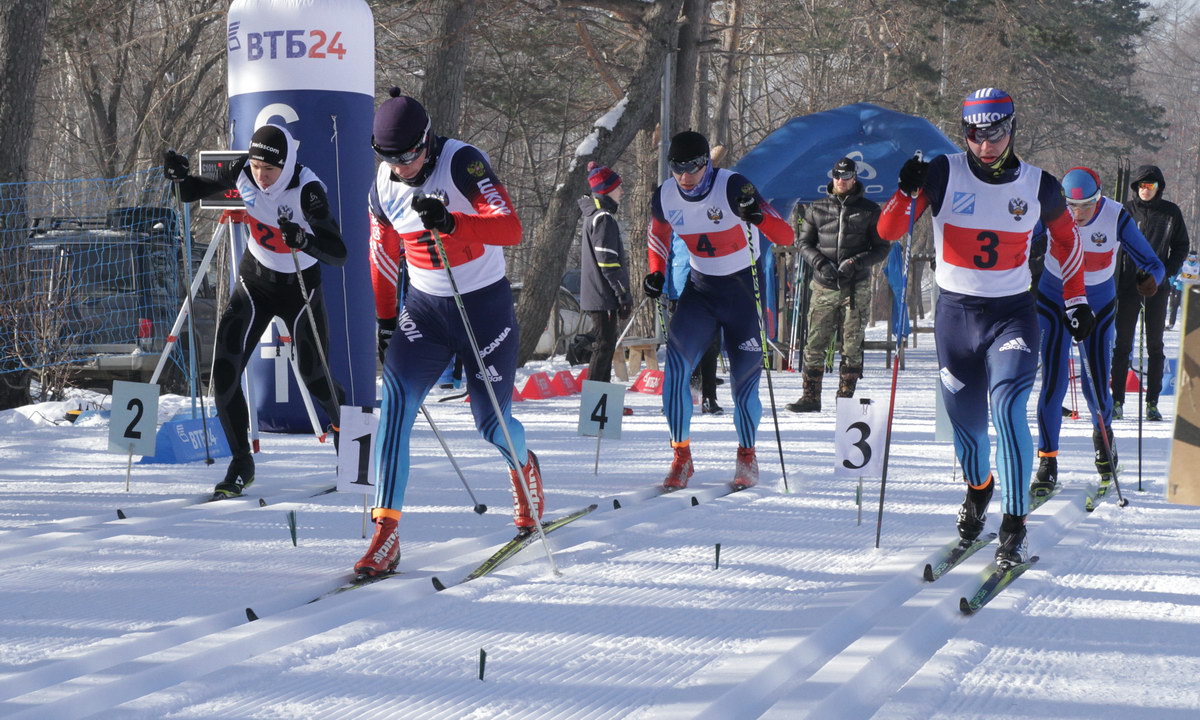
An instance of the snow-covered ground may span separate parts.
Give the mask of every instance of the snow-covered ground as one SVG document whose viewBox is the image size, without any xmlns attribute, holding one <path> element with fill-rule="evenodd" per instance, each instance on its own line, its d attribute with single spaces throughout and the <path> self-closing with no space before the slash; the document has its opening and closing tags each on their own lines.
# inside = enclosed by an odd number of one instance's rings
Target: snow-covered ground
<svg viewBox="0 0 1200 720">
<path fill-rule="evenodd" d="M 342 582 L 365 547 L 362 496 L 318 493 L 334 484 L 334 451 L 305 436 L 265 435 L 255 483 L 245 499 L 202 504 L 224 465 L 133 465 L 132 491 L 125 492 L 125 457 L 107 452 L 107 422 L 96 415 L 73 425 L 62 421 L 70 402 L 0 412 L 0 718 L 695 718 L 1196 718 L 1200 706 L 1200 512 L 1163 501 L 1171 422 L 1145 424 L 1140 493 L 1135 419 L 1116 423 L 1128 508 L 1118 508 L 1112 496 L 1091 515 L 1083 510 L 1084 486 L 1094 475 L 1088 423 L 1065 419 L 1061 463 L 1066 489 L 1030 517 L 1031 548 L 1042 560 L 976 616 L 962 616 L 957 604 L 992 554 L 985 550 L 934 584 L 919 578 L 926 558 L 954 535 L 954 514 L 964 490 L 948 444 L 934 440 L 932 336 L 921 335 L 900 381 L 880 549 L 874 547 L 879 481 L 867 480 L 861 526 L 853 481 L 833 477 L 833 389 L 827 381 L 823 414 L 779 416 L 791 493 L 784 493 L 769 408 L 759 431 L 760 487 L 718 497 L 731 475 L 736 444 L 731 415 L 694 417 L 692 441 L 698 469 L 688 492 L 650 498 L 671 457 L 658 396 L 629 393 L 622 439 L 603 443 L 600 472 L 593 475 L 595 440 L 575 435 L 579 396 L 523 402 L 515 407 L 544 471 L 548 518 L 596 501 L 598 511 L 550 536 L 562 574 L 551 576 L 540 545 L 489 577 L 436 593 L 429 578 L 465 572 L 511 535 L 507 475 L 496 452 L 476 437 L 465 402 L 427 404 L 488 512 L 478 516 L 431 433 L 419 428 L 402 530 L 402 576 L 309 604 Z M 860 394 L 886 402 L 891 375 L 880 352 L 870 352 Z M 779 408 L 799 395 L 798 375 L 773 374 Z M 297 514 L 298 546 L 288 534 L 288 511 Z M 564 369 L 561 359 L 521 371 Z M 186 401 L 164 398 L 163 417 Z M 732 411 L 728 385 L 720 386 L 719 401 Z M 1175 400 L 1165 396 L 1160 406 L 1170 421 Z M 480 650 L 488 653 L 484 679 L 479 679 Z M 998 500 L 988 524 L 998 526 Z"/>
</svg>

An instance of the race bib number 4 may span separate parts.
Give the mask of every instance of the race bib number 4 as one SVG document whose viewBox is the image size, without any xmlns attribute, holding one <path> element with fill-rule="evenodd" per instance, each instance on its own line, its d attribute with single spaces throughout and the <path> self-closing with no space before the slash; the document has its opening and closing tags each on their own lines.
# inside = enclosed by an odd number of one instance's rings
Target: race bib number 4
<svg viewBox="0 0 1200 720">
<path fill-rule="evenodd" d="M 948 223 L 944 226 L 942 253 L 944 261 L 954 266 L 979 270 L 1004 271 L 1022 266 L 1026 263 L 1029 244 L 1029 233 L 957 227 Z"/>
<path fill-rule="evenodd" d="M 747 244 L 746 231 L 740 224 L 726 229 L 709 233 L 689 234 L 680 235 L 694 256 L 701 258 L 721 257 L 743 250 Z"/>
</svg>

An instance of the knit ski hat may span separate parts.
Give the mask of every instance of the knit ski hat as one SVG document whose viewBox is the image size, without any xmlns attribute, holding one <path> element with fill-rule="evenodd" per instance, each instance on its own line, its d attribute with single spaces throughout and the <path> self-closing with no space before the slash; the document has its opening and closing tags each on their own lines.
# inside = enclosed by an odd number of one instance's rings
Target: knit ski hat
<svg viewBox="0 0 1200 720">
<path fill-rule="evenodd" d="M 607 194 L 619 187 L 621 183 L 621 176 L 611 169 L 594 161 L 588 163 L 588 182 L 592 192 L 596 194 Z"/>
<path fill-rule="evenodd" d="M 372 145 L 378 150 L 396 153 L 408 151 L 422 141 L 431 127 L 431 121 L 424 107 L 414 98 L 403 95 L 398 87 L 394 87 L 389 90 L 390 98 L 382 103 L 376 111 L 373 123 Z"/>
<path fill-rule="evenodd" d="M 288 155 L 288 141 L 282 130 L 277 126 L 268 124 L 257 129 L 252 136 L 248 152 L 248 158 L 268 163 L 281 169 L 285 166 Z"/>
<path fill-rule="evenodd" d="M 694 159 L 701 156 L 708 157 L 710 150 L 709 144 L 706 138 L 698 132 L 688 130 L 679 133 L 672 137 L 668 150 L 668 160 L 682 162 Z"/>
</svg>

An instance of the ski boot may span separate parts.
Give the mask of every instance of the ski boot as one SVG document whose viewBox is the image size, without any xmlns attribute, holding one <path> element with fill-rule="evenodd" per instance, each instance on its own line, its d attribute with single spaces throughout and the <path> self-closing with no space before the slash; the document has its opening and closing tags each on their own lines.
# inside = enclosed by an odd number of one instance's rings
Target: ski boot
<svg viewBox="0 0 1200 720">
<path fill-rule="evenodd" d="M 536 456 L 532 451 L 528 451 L 528 461 L 522 468 L 521 475 L 534 505 L 532 512 L 525 494 L 521 489 L 517 471 L 510 468 L 510 478 L 514 501 L 514 522 L 520 533 L 525 534 L 532 533 L 536 526 L 535 522 L 540 522 L 543 513 L 544 503 L 544 494 L 539 464 Z M 536 521 L 534 517 L 536 511 Z"/>
<path fill-rule="evenodd" d="M 819 412 L 821 408 L 821 398 L 822 372 L 819 368 L 814 372 L 806 370 L 803 376 L 803 392 L 801 397 L 796 401 L 787 405 L 787 409 L 795 413 L 810 412 Z"/>
<path fill-rule="evenodd" d="M 705 397 L 702 402 L 701 407 L 702 414 L 714 414 L 716 415 L 723 414 L 723 408 L 718 405 L 716 399 Z"/>
<path fill-rule="evenodd" d="M 1163 417 L 1161 413 L 1157 408 L 1157 404 L 1148 402 L 1146 405 L 1146 417 L 1147 421 L 1162 421 Z"/>
<path fill-rule="evenodd" d="M 375 530 L 369 548 L 354 566 L 354 572 L 358 580 L 392 573 L 400 560 L 400 550 L 398 534 L 398 521 L 401 513 L 395 510 L 375 508 L 372 513 L 375 525 Z"/>
<path fill-rule="evenodd" d="M 244 489 L 254 483 L 255 465 L 251 454 L 247 453 L 235 456 L 231 460 L 224 479 L 215 486 L 212 496 L 213 500 L 237 497 L 241 495 Z"/>
<path fill-rule="evenodd" d="M 752 487 L 758 483 L 759 471 L 754 447 L 744 447 L 738 446 L 737 457 L 733 486 L 736 491 Z"/>
<path fill-rule="evenodd" d="M 993 477 L 990 473 L 983 486 L 977 487 L 968 484 L 966 496 L 962 505 L 959 510 L 957 520 L 957 529 L 961 540 L 965 543 L 973 542 L 981 534 L 986 522 L 986 511 L 996 485 Z"/>
<path fill-rule="evenodd" d="M 1057 469 L 1057 451 L 1046 453 L 1039 451 L 1040 461 L 1034 481 L 1031 486 L 1031 495 L 1036 498 L 1042 498 L 1047 497 L 1053 493 L 1058 484 Z"/>
<path fill-rule="evenodd" d="M 1097 493 L 1099 497 L 1106 495 L 1111 486 L 1118 459 L 1114 442 L 1113 432 L 1110 426 L 1107 430 L 1108 447 L 1111 452 L 1111 463 L 1108 454 L 1105 448 L 1104 439 L 1098 428 L 1093 430 L 1093 441 L 1095 452 L 1095 465 L 1100 478 Z"/>
<path fill-rule="evenodd" d="M 1002 520 L 999 535 L 999 545 L 995 554 L 995 561 L 997 565 L 1009 567 L 1028 562 L 1029 556 L 1025 523 L 1025 516 L 1004 514 Z"/>
<path fill-rule="evenodd" d="M 689 480 L 694 472 L 689 439 L 681 442 L 671 442 L 674 450 L 674 456 L 670 468 L 662 486 L 668 491 L 686 488 Z"/>
<path fill-rule="evenodd" d="M 1112 409 L 1112 418 L 1115 420 L 1119 420 L 1123 419 L 1123 403 L 1119 401 L 1114 401 Z"/>
<path fill-rule="evenodd" d="M 862 365 L 855 366 L 844 363 L 840 367 L 839 384 L 836 396 L 839 398 L 852 398 L 856 389 L 857 380 L 862 376 Z"/>
</svg>

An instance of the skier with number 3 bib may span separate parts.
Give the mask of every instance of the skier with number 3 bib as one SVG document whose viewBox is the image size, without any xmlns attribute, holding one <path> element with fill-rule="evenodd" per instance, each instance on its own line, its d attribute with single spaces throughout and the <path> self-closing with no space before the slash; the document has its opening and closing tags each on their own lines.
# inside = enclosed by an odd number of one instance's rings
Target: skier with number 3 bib
<svg viewBox="0 0 1200 720">
<path fill-rule="evenodd" d="M 506 191 L 482 150 L 461 141 L 436 135 L 427 112 L 418 101 L 394 88 L 374 114 L 372 146 L 380 162 L 369 196 L 371 236 L 370 254 L 383 374 L 381 417 L 375 452 L 378 479 L 373 517 L 375 529 L 371 544 L 354 569 L 358 576 L 378 576 L 392 571 L 400 559 L 398 526 L 410 469 L 410 439 L 415 419 L 425 397 L 454 356 L 463 357 L 476 427 L 485 439 L 497 447 L 509 466 L 515 506 L 515 522 L 520 532 L 532 532 L 542 515 L 542 484 L 536 456 L 526 449 L 523 426 L 510 413 L 517 360 L 518 332 L 502 246 L 519 244 L 523 230 Z M 397 307 L 401 257 L 405 260 L 408 286 L 403 309 Z M 481 371 L 458 305 L 461 301 L 488 377 Z M 496 417 L 484 383 L 490 383 L 504 417 Z M 516 446 L 514 458 L 500 423 Z M 534 507 L 518 485 L 524 483 Z"/>
<path fill-rule="evenodd" d="M 328 363 L 318 355 L 328 344 L 319 261 L 338 268 L 346 263 L 347 251 L 332 213 L 323 182 L 310 170 L 297 162 L 297 143 L 283 126 L 267 124 L 253 132 L 248 153 L 230 164 L 218 179 L 189 175 L 190 160 L 170 149 L 164 153 L 164 175 L 178 186 L 180 197 L 185 203 L 236 188 L 245 202 L 250 237 L 239 265 L 237 281 L 217 327 L 212 379 L 216 410 L 233 455 L 225 477 L 214 489 L 213 499 L 236 497 L 254 481 L 255 468 L 248 436 L 249 412 L 240 379 L 257 344 L 274 316 L 282 318 L 292 336 L 302 382 L 332 422 L 335 439 L 343 394 L 341 386 L 330 387 L 324 369 Z M 312 309 L 312 321 L 306 317 L 305 303 Z M 302 276 L 297 278 L 297 262 Z"/>
<path fill-rule="evenodd" d="M 908 230 L 910 210 L 918 218 L 928 207 L 932 213 L 936 254 L 936 280 L 940 290 L 935 315 L 935 341 L 940 372 L 940 389 L 954 432 L 956 454 L 969 488 L 956 522 L 961 540 L 972 541 L 981 534 L 996 481 L 991 471 L 988 411 L 997 434 L 996 473 L 1002 486 L 1003 515 L 995 561 L 1002 566 L 1028 562 L 1025 521 L 1028 510 L 1033 444 L 1027 416 L 1028 399 L 1036 376 L 1040 335 L 1028 264 L 1031 237 L 1039 219 L 1050 232 L 1049 251 L 1062 271 L 1064 323 L 1075 340 L 1087 338 L 1095 322 L 1084 291 L 1082 246 L 1057 178 L 1018 159 L 1014 147 L 1016 120 L 1013 98 L 1000 89 L 986 88 L 970 93 L 962 102 L 962 127 L 968 152 L 938 157 L 927 163 L 913 157 L 899 170 L 899 188 L 882 211 L 878 233 L 886 240 L 897 240 Z"/>
</svg>

